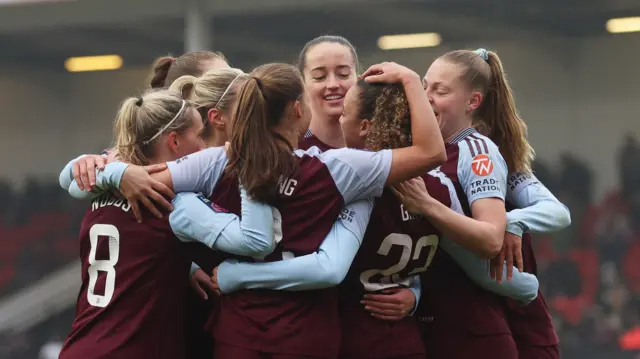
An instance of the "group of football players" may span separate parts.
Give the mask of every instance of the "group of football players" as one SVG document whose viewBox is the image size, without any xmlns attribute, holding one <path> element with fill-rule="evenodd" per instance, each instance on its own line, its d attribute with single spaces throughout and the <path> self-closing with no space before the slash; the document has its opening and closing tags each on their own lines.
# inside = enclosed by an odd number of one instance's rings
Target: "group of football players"
<svg viewBox="0 0 640 359">
<path fill-rule="evenodd" d="M 60 186 L 89 205 L 79 234 L 82 283 L 72 327 L 59 358 L 179 358 L 286 359 L 303 358 L 378 359 L 459 358 L 524 359 L 559 358 L 558 341 L 538 283 L 530 233 L 555 231 L 570 225 L 569 211 L 532 174 L 534 151 L 527 140 L 527 126 L 519 116 L 498 54 L 485 49 L 452 51 L 436 58 L 422 76 L 402 65 L 384 62 L 360 72 L 356 49 L 341 36 L 320 36 L 304 45 L 296 65 L 280 63 L 264 64 L 247 73 L 229 66 L 223 54 L 203 51 L 159 59 L 154 65 L 148 92 L 124 100 L 115 118 L 113 146 L 100 155 L 83 155 L 69 162 L 60 175 Z"/>
</svg>

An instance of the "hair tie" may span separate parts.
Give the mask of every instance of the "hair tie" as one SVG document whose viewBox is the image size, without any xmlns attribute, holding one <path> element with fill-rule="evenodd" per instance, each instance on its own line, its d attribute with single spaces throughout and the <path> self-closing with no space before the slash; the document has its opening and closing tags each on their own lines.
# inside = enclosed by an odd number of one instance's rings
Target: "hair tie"
<svg viewBox="0 0 640 359">
<path fill-rule="evenodd" d="M 245 74 L 242 72 L 236 76 L 230 83 L 225 90 L 218 101 L 214 106 L 214 108 L 218 109 L 218 106 L 224 98 L 238 78 Z"/>
<path fill-rule="evenodd" d="M 143 102 L 143 98 L 141 97 L 139 97 L 136 102 L 135 104 L 139 107 L 141 106 Z"/>
<path fill-rule="evenodd" d="M 262 92 L 263 89 L 262 83 L 261 81 L 258 77 L 252 76 L 252 77 L 256 82 L 257 86 L 259 87 Z"/>
<path fill-rule="evenodd" d="M 489 60 L 489 55 L 487 50 L 483 48 L 480 48 L 474 51 L 473 52 L 479 56 L 486 62 L 490 61 Z"/>
</svg>

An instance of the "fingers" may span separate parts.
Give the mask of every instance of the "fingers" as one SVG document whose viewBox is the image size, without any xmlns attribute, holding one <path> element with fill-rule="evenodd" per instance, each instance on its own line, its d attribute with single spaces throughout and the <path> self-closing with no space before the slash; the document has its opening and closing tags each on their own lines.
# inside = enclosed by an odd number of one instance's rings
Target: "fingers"
<svg viewBox="0 0 640 359">
<path fill-rule="evenodd" d="M 502 250 L 499 254 L 496 260 L 497 260 L 496 269 L 495 278 L 498 283 L 502 283 L 503 275 L 504 270 L 503 270 L 505 258 L 505 250 L 504 246 Z"/>
<path fill-rule="evenodd" d="M 156 203 L 168 211 L 171 211 L 173 208 L 171 204 L 167 199 L 157 192 L 152 189 L 147 191 L 146 190 L 147 196 L 148 197 L 149 197 Z"/>
<path fill-rule="evenodd" d="M 87 176 L 89 181 L 89 191 L 91 190 L 94 185 L 95 187 L 96 179 L 96 164 L 93 156 L 87 156 L 86 159 Z"/>
<path fill-rule="evenodd" d="M 152 214 L 158 218 L 162 218 L 163 216 L 161 212 L 157 209 L 153 201 L 151 201 L 148 197 L 144 196 L 142 196 L 139 198 L 142 203 L 142 205 L 146 207 Z"/>
<path fill-rule="evenodd" d="M 361 78 L 362 78 L 366 79 L 367 77 L 372 75 L 381 73 L 382 71 L 382 64 L 375 64 L 371 66 L 363 73 L 362 72 Z"/>
<path fill-rule="evenodd" d="M 87 164 L 84 157 L 82 159 L 78 161 L 79 166 L 79 170 L 80 180 L 84 188 L 88 191 L 90 190 L 90 184 L 87 171 Z"/>
<path fill-rule="evenodd" d="M 138 203 L 136 200 L 132 200 L 128 198 L 127 198 L 135 217 L 139 223 L 142 223 L 142 217 Z"/>
<path fill-rule="evenodd" d="M 96 156 L 95 158 L 95 162 L 96 168 L 103 171 L 106 165 L 106 159 L 102 156 Z"/>
<path fill-rule="evenodd" d="M 392 186 L 390 189 L 398 199 L 402 202 L 403 202 L 404 196 L 397 190 L 395 186 Z"/>
<path fill-rule="evenodd" d="M 506 272 L 507 280 L 511 280 L 513 276 L 513 267 L 514 263 L 513 248 L 512 242 L 508 242 L 507 244 L 505 241 L 506 268 Z"/>
<path fill-rule="evenodd" d="M 368 301 L 386 303 L 400 303 L 400 302 L 396 296 L 387 294 L 366 294 L 362 297 L 364 301 Z"/>
<path fill-rule="evenodd" d="M 515 256 L 514 260 L 518 269 L 520 272 L 524 272 L 524 267 L 522 249 L 521 243 L 520 239 L 515 241 L 514 256 Z"/>
<path fill-rule="evenodd" d="M 196 280 L 197 281 L 192 281 L 191 286 L 195 292 L 196 292 L 199 297 L 205 300 L 209 299 L 208 298 L 207 294 L 204 289 L 200 286 L 200 283 Z"/>
<path fill-rule="evenodd" d="M 152 174 L 158 172 L 164 171 L 168 167 L 166 163 L 159 163 L 161 164 L 157 164 L 146 166 L 143 168 L 148 172 L 146 173 Z"/>
<path fill-rule="evenodd" d="M 167 186 L 161 182 L 160 182 L 156 180 L 152 179 L 151 183 L 151 187 L 157 192 L 168 198 L 173 199 L 175 196 L 174 192 Z M 170 211 L 173 209 L 169 203 L 169 207 L 164 207 L 166 208 Z"/>
<path fill-rule="evenodd" d="M 72 169 L 74 179 L 80 190 L 84 190 L 84 187 L 81 180 L 80 173 L 80 168 L 79 161 L 75 161 L 73 164 Z"/>
</svg>

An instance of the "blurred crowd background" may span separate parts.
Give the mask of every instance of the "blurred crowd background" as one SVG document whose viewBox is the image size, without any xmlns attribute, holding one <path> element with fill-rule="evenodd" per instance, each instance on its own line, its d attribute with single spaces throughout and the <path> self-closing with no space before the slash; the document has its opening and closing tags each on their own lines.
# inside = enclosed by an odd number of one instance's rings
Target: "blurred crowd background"
<svg viewBox="0 0 640 359">
<path fill-rule="evenodd" d="M 110 144 L 113 117 L 121 99 L 144 89 L 151 62 L 160 56 L 207 48 L 225 53 L 232 66 L 248 71 L 258 64 L 276 61 L 293 62 L 305 42 L 323 33 L 347 36 L 356 47 L 363 66 L 382 61 L 397 61 L 423 74 L 436 57 L 452 49 L 485 47 L 499 53 L 516 94 L 518 110 L 529 126 L 529 137 L 537 152 L 535 175 L 571 209 L 572 225 L 562 232 L 534 237 L 540 279 L 559 334 L 564 358 L 609 359 L 640 358 L 640 143 L 637 135 L 640 131 L 640 72 L 636 66 L 640 53 L 640 33 L 640 3 L 635 0 L 543 0 L 530 3 L 505 0 L 214 0 L 79 0 L 75 1 L 1 0 L 0 5 L 0 169 L 0 359 L 57 358 L 57 351 L 70 329 L 79 280 L 77 231 L 87 205 L 70 199 L 58 186 L 57 175 L 66 162 L 83 153 L 97 153 Z M 410 40 L 380 37 L 401 34 L 422 34 Z M 76 57 L 111 55 L 86 62 Z"/>
</svg>

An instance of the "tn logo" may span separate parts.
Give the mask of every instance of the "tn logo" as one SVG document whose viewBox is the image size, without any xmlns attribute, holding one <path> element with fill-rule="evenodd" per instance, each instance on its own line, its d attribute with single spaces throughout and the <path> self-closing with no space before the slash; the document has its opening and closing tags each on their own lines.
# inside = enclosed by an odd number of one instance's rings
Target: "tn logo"
<svg viewBox="0 0 640 359">
<path fill-rule="evenodd" d="M 486 176 L 492 173 L 493 169 L 493 164 L 491 160 L 488 156 L 484 154 L 480 154 L 473 158 L 472 163 L 472 169 L 475 174 L 479 176 Z"/>
</svg>

